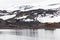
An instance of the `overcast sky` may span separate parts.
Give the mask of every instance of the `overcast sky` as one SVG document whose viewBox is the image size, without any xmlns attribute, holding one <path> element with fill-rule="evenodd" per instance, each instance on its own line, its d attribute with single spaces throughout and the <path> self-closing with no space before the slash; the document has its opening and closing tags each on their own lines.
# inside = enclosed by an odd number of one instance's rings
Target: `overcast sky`
<svg viewBox="0 0 60 40">
<path fill-rule="evenodd" d="M 38 6 L 38 5 L 42 6 L 46 6 L 50 4 L 60 3 L 60 0 L 0 0 L 0 9 L 4 9 L 11 10 L 15 8 L 16 7 L 23 5 L 31 5 Z"/>
</svg>

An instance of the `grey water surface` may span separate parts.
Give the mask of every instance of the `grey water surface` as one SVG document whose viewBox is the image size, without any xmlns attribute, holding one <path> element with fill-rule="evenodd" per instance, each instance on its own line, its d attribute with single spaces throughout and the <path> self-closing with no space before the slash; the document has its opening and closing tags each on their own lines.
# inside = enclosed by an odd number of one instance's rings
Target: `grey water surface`
<svg viewBox="0 0 60 40">
<path fill-rule="evenodd" d="M 16 29 L 18 30 L 14 29 L 0 29 L 0 40 L 60 40 L 60 29 L 52 30 L 39 29 L 34 29 L 36 30 L 30 29 Z"/>
</svg>

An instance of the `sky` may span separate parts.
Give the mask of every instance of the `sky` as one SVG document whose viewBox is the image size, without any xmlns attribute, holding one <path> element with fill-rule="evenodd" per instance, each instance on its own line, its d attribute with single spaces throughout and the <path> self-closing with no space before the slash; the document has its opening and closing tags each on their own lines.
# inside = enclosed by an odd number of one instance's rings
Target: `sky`
<svg viewBox="0 0 60 40">
<path fill-rule="evenodd" d="M 44 8 L 48 7 L 50 6 L 46 6 L 50 4 L 60 3 L 60 0 L 0 0 L 0 10 L 6 10 L 4 9 L 9 10 L 18 9 L 19 6 L 26 5 L 31 5 L 36 6 L 40 6 Z M 52 8 L 52 7 L 51 6 L 51 8 Z"/>
</svg>

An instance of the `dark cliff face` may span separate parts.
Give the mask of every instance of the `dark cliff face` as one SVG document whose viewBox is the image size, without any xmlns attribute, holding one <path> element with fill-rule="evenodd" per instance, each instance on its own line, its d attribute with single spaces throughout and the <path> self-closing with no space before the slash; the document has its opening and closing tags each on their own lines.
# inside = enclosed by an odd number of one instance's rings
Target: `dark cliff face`
<svg viewBox="0 0 60 40">
<path fill-rule="evenodd" d="M 48 10 L 41 9 L 38 9 L 34 10 L 24 11 L 16 12 L 18 13 L 17 16 L 20 15 L 20 16 L 23 15 L 21 16 L 26 15 L 32 15 L 36 13 L 39 14 L 53 14 L 57 12 L 57 10 L 48 9 Z"/>
<path fill-rule="evenodd" d="M 37 9 L 35 10 L 23 11 L 17 12 L 16 17 L 20 17 L 28 15 L 27 18 L 24 19 L 30 18 L 28 19 L 33 19 L 39 15 L 42 15 L 40 16 L 45 17 L 47 15 L 45 14 L 50 14 L 55 15 L 57 11 L 57 10 L 48 9 L 48 10 L 41 9 Z"/>
<path fill-rule="evenodd" d="M 7 10 L 0 10 L 0 13 L 8 13 Z"/>
</svg>

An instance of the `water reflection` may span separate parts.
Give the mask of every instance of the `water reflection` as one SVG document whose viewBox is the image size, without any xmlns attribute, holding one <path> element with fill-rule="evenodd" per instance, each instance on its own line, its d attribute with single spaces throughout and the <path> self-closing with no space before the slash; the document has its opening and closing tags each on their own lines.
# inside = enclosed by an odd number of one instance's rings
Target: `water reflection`
<svg viewBox="0 0 60 40">
<path fill-rule="evenodd" d="M 39 29 L 34 30 L 32 29 L 19 29 L 15 30 L 9 29 L 0 29 L 0 40 L 60 40 L 60 29 L 53 30 L 49 30 Z"/>
<path fill-rule="evenodd" d="M 36 37 L 38 32 L 37 30 L 29 29 L 25 29 L 21 30 L 18 30 L 16 31 L 16 35 L 20 35 L 18 36 L 22 35 L 27 36 Z"/>
<path fill-rule="evenodd" d="M 38 30 L 38 35 L 39 33 L 38 40 L 55 40 L 54 33 L 54 31 L 50 30 Z"/>
<path fill-rule="evenodd" d="M 0 36 L 2 34 L 1 30 L 0 32 Z"/>
<path fill-rule="evenodd" d="M 36 40 L 37 35 L 38 31 L 37 30 L 29 29 L 24 29 L 20 30 L 17 30 L 16 33 L 17 37 L 18 35 L 17 39 L 20 40 Z"/>
</svg>

